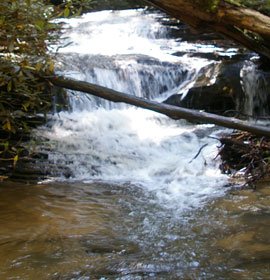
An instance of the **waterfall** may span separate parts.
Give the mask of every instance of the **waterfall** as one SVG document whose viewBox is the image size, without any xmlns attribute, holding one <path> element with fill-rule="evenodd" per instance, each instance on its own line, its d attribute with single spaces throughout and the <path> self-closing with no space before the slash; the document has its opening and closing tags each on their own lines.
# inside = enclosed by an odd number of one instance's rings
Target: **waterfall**
<svg viewBox="0 0 270 280">
<path fill-rule="evenodd" d="M 187 84 L 191 85 L 196 76 L 196 69 L 190 69 L 185 63 L 177 62 L 173 63 L 165 61 L 161 61 L 155 58 L 144 55 L 117 55 L 113 56 L 69 54 L 69 65 L 64 66 L 65 71 L 65 75 L 68 75 L 79 80 L 85 81 L 103 86 L 122 92 L 153 100 L 163 100 L 172 94 L 187 90 Z M 119 105 L 93 97 L 88 97 L 89 104 L 85 99 L 85 95 L 78 94 L 74 93 L 75 95 L 70 94 L 71 110 L 80 110 L 100 106 L 107 109 L 119 107 Z M 65 57 L 61 57 L 60 61 L 65 60 Z M 61 65 L 65 64 L 62 61 Z M 127 107 L 122 105 L 121 107 Z"/>
<path fill-rule="evenodd" d="M 243 90 L 245 93 L 244 107 L 244 111 L 247 115 L 254 116 L 268 116 L 270 111 L 270 94 L 269 73 L 263 71 L 258 69 L 255 63 L 249 61 L 245 63 L 240 73 Z"/>
<path fill-rule="evenodd" d="M 122 92 L 159 101 L 165 100 L 168 96 L 178 93 L 185 93 L 194 83 L 201 68 L 212 63 L 203 59 L 191 59 L 187 56 L 180 58 L 171 54 L 180 50 L 187 50 L 191 47 L 184 42 L 179 43 L 175 40 L 168 38 L 168 29 L 159 20 L 162 16 L 157 13 L 149 13 L 143 10 L 127 10 L 125 11 L 106 11 L 86 14 L 82 18 L 69 19 L 66 32 L 68 36 L 62 44 L 70 44 L 67 48 L 62 49 L 62 55 L 58 56 L 60 72 L 77 79 L 101 85 Z M 85 95 L 75 94 L 75 100 L 71 98 L 71 106 L 72 110 L 101 106 L 107 108 L 115 108 L 115 105 L 93 97 L 85 99 Z M 88 104 L 89 99 L 91 104 Z"/>
<path fill-rule="evenodd" d="M 0 279 L 85 280 L 94 279 L 105 280 L 125 280 L 156 279 L 161 280 L 184 279 L 269 279 L 269 184 L 264 184 L 255 190 L 240 190 L 223 187 L 228 183 L 228 177 L 220 173 L 217 153 L 220 142 L 216 140 L 225 130 L 212 125 L 191 123 L 184 120 L 173 120 L 161 114 L 123 104 L 116 104 L 81 93 L 68 91 L 69 109 L 48 115 L 48 122 L 34 131 L 36 152 L 40 152 L 34 161 L 26 162 L 26 167 L 40 171 L 44 166 L 52 177 L 36 185 L 26 171 L 27 184 L 5 179 L 0 186 L 0 219 Z M 69 45 L 57 54 L 57 72 L 75 79 L 84 80 L 148 99 L 162 101 L 172 94 L 184 96 L 190 87 L 215 83 L 216 76 L 223 66 L 209 60 L 189 56 L 189 52 L 214 52 L 203 57 L 215 57 L 216 52 L 221 50 L 210 45 L 184 42 L 182 37 L 170 38 L 171 29 L 177 28 L 160 13 L 144 10 L 106 11 L 87 14 L 79 18 L 66 20 L 64 40 Z M 267 86 L 260 71 L 247 63 L 242 70 L 242 87 L 257 99 L 257 89 Z M 242 63 L 233 63 L 226 64 L 225 71 L 230 71 L 230 75 L 223 75 L 223 85 L 236 91 L 235 82 L 229 79 L 234 76 L 240 91 L 239 73 Z M 118 3 L 132 2 L 127 0 L 104 0 L 99 2 Z M 253 104 L 246 102 L 247 108 L 253 108 Z M 182 56 L 175 56 L 176 51 Z"/>
<path fill-rule="evenodd" d="M 69 95 L 71 107 L 69 111 L 53 115 L 47 125 L 37 130 L 36 134 L 45 139 L 39 150 L 48 153 L 48 162 L 67 166 L 70 170 L 68 176 L 61 176 L 57 179 L 86 182 L 108 182 L 112 184 L 132 184 L 154 193 L 157 199 L 161 200 L 166 207 L 189 208 L 202 206 L 204 201 L 209 197 L 219 195 L 225 191 L 223 187 L 228 178 L 220 173 L 216 156 L 218 142 L 209 136 L 218 133 L 214 126 L 190 124 L 183 120 L 175 121 L 153 112 L 124 105 L 117 105 L 99 98 L 86 96 L 85 94 L 70 92 Z M 172 94 L 184 94 L 196 80 L 201 69 L 213 62 L 203 59 L 185 56 L 179 57 L 172 55 L 175 51 L 196 47 L 174 39 L 167 38 L 168 30 L 159 20 L 161 15 L 155 12 L 149 13 L 143 10 L 107 11 L 87 14 L 80 18 L 68 20 L 65 36 L 66 43 L 73 42 L 58 55 L 59 71 L 67 76 L 97 84 L 130 94 L 154 100 L 162 101 Z M 201 152 L 197 153 L 204 146 Z"/>
</svg>

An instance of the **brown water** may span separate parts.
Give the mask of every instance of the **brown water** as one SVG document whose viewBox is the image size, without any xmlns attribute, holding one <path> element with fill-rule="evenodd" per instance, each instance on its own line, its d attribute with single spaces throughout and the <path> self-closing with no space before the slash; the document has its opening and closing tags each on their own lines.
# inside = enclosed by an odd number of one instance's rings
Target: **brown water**
<svg viewBox="0 0 270 280">
<path fill-rule="evenodd" d="M 154 195 L 145 191 L 140 187 L 129 185 L 119 186 L 99 183 L 91 184 L 64 184 L 28 185 L 6 182 L 0 184 L 0 218 L 1 222 L 0 235 L 0 279 L 143 279 L 270 279 L 270 185 L 265 185 L 256 190 L 228 191 L 224 197 L 209 201 L 203 208 L 181 212 L 157 203 Z"/>
</svg>

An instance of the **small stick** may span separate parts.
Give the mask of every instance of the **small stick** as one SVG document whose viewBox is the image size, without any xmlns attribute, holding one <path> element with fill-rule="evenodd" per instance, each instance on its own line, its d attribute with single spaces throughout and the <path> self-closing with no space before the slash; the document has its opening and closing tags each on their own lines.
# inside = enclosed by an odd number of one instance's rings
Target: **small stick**
<svg viewBox="0 0 270 280">
<path fill-rule="evenodd" d="M 189 164 L 195 159 L 198 157 L 201 152 L 203 148 L 204 148 L 209 144 L 204 144 L 199 150 L 195 156 L 195 157 L 192 158 L 189 162 Z"/>
</svg>

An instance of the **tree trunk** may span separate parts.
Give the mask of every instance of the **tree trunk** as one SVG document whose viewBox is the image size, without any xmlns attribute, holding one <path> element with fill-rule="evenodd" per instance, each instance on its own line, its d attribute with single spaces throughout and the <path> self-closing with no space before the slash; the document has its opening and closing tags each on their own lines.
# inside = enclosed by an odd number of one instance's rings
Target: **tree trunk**
<svg viewBox="0 0 270 280">
<path fill-rule="evenodd" d="M 59 76 L 51 76 L 49 77 L 43 77 L 56 86 L 69 89 L 83 92 L 115 102 L 121 102 L 133 105 L 139 107 L 147 109 L 166 115 L 173 119 L 186 119 L 190 121 L 204 122 L 218 125 L 229 128 L 236 129 L 249 132 L 253 134 L 263 136 L 270 137 L 270 128 L 251 124 L 232 118 L 225 117 L 209 113 L 174 106 L 166 104 L 148 100 L 138 97 L 116 91 L 100 86 L 88 83 L 88 82 L 72 80 L 73 79 L 66 78 Z"/>
<path fill-rule="evenodd" d="M 270 60 L 270 17 L 269 17 L 254 10 L 239 6 L 237 6 L 221 0 L 218 1 L 218 5 L 215 10 L 210 10 L 205 4 L 206 1 L 173 0 L 172 0 L 144 0 L 147 2 L 179 19 L 194 29 L 199 30 L 210 29 L 219 34 L 233 40 L 247 48 Z"/>
</svg>

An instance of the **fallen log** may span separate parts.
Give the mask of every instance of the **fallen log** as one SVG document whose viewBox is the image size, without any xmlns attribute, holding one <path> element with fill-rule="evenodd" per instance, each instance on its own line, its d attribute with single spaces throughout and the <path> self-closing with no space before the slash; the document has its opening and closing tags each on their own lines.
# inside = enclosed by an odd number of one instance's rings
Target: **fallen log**
<svg viewBox="0 0 270 280">
<path fill-rule="evenodd" d="M 44 76 L 43 78 L 51 83 L 56 86 L 72 90 L 84 92 L 95 96 L 100 97 L 113 102 L 121 102 L 125 103 L 150 110 L 166 115 L 173 119 L 187 119 L 185 120 L 214 124 L 225 127 L 249 132 L 255 135 L 270 137 L 270 127 L 261 126 L 236 119 L 217 115 L 205 112 L 179 107 L 157 102 L 134 96 L 107 88 L 86 82 L 82 81 L 78 81 L 60 76 Z"/>
<path fill-rule="evenodd" d="M 164 11 L 173 16 L 179 19 L 189 26 L 194 30 L 202 30 L 209 29 L 236 42 L 270 60 L 270 17 L 255 10 L 244 7 L 235 5 L 222 0 L 211 2 L 218 2 L 214 8 L 207 7 L 207 3 L 212 1 L 198 1 L 176 0 L 144 0 L 159 9 Z"/>
</svg>

